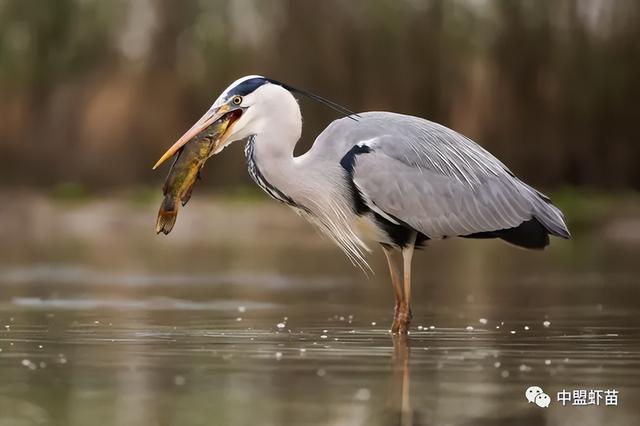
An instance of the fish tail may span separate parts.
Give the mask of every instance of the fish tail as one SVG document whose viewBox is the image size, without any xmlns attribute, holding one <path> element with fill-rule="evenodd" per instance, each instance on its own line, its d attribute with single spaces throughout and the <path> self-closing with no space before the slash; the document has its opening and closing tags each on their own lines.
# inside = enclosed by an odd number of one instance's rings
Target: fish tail
<svg viewBox="0 0 640 426">
<path fill-rule="evenodd" d="M 171 194 L 166 194 L 160 207 L 158 214 L 157 222 L 156 227 L 156 233 L 158 234 L 162 232 L 166 235 L 171 231 L 175 223 L 177 218 L 178 208 L 177 201 L 175 196 Z"/>
</svg>

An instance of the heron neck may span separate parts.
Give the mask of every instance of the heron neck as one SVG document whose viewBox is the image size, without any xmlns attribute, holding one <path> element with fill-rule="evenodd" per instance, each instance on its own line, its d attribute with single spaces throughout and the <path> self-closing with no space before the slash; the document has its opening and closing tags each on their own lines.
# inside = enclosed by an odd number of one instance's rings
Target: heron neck
<svg viewBox="0 0 640 426">
<path fill-rule="evenodd" d="M 254 136 L 254 140 L 256 144 L 257 151 L 260 153 L 260 157 L 266 160 L 293 161 L 293 153 L 299 139 L 301 132 L 291 129 L 287 131 L 269 130 L 259 133 Z"/>
<path fill-rule="evenodd" d="M 301 189 L 302 171 L 295 160 L 293 152 L 300 136 L 293 133 L 267 132 L 261 132 L 252 137 L 248 142 L 245 152 L 250 175 L 258 185 L 273 197 L 290 204 L 296 197 L 296 192 Z"/>
</svg>

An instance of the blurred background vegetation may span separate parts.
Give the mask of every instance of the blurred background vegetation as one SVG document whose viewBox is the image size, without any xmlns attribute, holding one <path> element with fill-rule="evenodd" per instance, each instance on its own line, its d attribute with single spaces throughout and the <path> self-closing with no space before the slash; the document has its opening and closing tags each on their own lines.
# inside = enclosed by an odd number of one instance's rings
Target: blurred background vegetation
<svg viewBox="0 0 640 426">
<path fill-rule="evenodd" d="M 0 0 L 0 187 L 56 189 L 97 192 L 135 186 L 160 185 L 162 178 L 150 168 L 162 152 L 191 125 L 231 81 L 245 74 L 263 74 L 310 90 L 357 110 L 391 110 L 425 117 L 463 132 L 492 151 L 524 179 L 546 188 L 581 187 L 608 191 L 640 188 L 638 125 L 640 121 L 640 2 L 633 0 L 352 0 L 230 0 L 110 0 Z M 238 146 L 210 163 L 205 170 L 206 187 L 226 190 L 250 185 Z M 303 150 L 335 116 L 331 111 L 302 100 L 305 123 Z"/>
</svg>

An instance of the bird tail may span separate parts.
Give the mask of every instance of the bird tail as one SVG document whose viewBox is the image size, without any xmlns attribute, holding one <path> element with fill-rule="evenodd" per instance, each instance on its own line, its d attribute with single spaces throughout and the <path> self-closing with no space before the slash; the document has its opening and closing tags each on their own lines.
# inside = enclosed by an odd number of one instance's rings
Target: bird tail
<svg viewBox="0 0 640 426">
<path fill-rule="evenodd" d="M 156 227 L 156 233 L 158 234 L 162 232 L 166 235 L 171 231 L 176 221 L 177 217 L 178 209 L 178 205 L 176 197 L 172 194 L 166 194 L 160 207 L 158 214 L 157 222 Z"/>
<path fill-rule="evenodd" d="M 549 235 L 553 235 L 566 239 L 570 239 L 570 233 L 564 221 L 564 217 L 561 211 L 554 205 L 548 197 L 526 184 L 522 183 L 531 196 L 532 218 L 519 224 L 520 225 L 511 228 L 485 232 L 480 232 L 463 236 L 466 238 L 499 238 L 515 246 L 528 249 L 541 250 L 550 244 Z"/>
<path fill-rule="evenodd" d="M 554 205 L 549 197 L 535 190 L 534 190 L 537 196 L 537 201 L 535 205 L 534 217 L 545 227 L 549 234 L 566 239 L 570 239 L 571 235 L 565 222 L 563 213 Z"/>
<path fill-rule="evenodd" d="M 526 184 L 522 183 L 531 194 L 533 217 L 529 220 L 522 223 L 518 226 L 513 228 L 499 231 L 495 235 L 507 242 L 523 248 L 540 250 L 549 245 L 549 235 L 555 236 L 566 239 L 570 239 L 571 235 L 565 222 L 563 213 L 554 205 L 549 197 Z"/>
</svg>

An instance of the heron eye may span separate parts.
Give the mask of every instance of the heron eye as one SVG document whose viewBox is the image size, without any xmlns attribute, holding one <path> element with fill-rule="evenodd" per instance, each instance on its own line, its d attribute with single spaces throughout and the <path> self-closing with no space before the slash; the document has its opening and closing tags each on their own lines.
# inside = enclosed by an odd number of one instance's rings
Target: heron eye
<svg viewBox="0 0 640 426">
<path fill-rule="evenodd" d="M 232 99 L 232 103 L 235 105 L 240 105 L 242 102 L 242 97 L 240 96 L 236 96 Z"/>
</svg>

